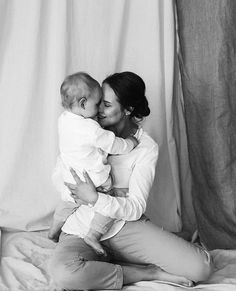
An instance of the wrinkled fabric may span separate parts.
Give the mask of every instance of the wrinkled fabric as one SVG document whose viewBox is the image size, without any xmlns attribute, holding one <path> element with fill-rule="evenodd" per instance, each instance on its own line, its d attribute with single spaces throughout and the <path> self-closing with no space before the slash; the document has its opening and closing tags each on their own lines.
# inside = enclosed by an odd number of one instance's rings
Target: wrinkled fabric
<svg viewBox="0 0 236 291">
<path fill-rule="evenodd" d="M 189 157 L 193 181 L 192 190 L 193 203 L 201 241 L 210 249 L 219 248 L 236 248 L 236 211 L 235 207 L 236 197 L 236 88 L 236 2 L 227 0 L 203 0 L 199 1 L 191 0 L 177 0 L 178 33 L 180 45 L 179 56 L 185 111 Z"/>
<path fill-rule="evenodd" d="M 49 260 L 56 245 L 56 244 L 47 239 L 47 232 L 2 232 L 2 246 L 1 251 L 2 259 L 0 273 L 0 291 L 23 291 L 27 290 L 40 291 L 62 291 L 59 287 L 58 289 L 49 275 Z M 205 291 L 230 291 L 235 290 L 236 282 L 235 274 L 236 272 L 236 251 L 232 250 L 228 251 L 224 250 L 215 250 L 211 252 L 214 264 L 214 269 L 212 274 L 206 282 L 199 284 L 191 289 L 187 289 L 176 284 L 168 282 L 152 281 L 142 281 L 132 284 L 123 287 L 122 291 L 180 291 L 193 290 L 195 289 Z"/>
</svg>

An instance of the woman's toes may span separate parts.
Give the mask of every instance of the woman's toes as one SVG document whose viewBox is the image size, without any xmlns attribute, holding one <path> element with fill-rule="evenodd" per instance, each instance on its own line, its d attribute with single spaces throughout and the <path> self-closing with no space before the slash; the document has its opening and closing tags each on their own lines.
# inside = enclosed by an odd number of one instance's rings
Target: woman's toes
<svg viewBox="0 0 236 291">
<path fill-rule="evenodd" d="M 184 279 L 182 283 L 179 283 L 182 285 L 188 287 L 192 287 L 193 286 L 193 282 L 187 279 L 183 278 Z"/>
</svg>

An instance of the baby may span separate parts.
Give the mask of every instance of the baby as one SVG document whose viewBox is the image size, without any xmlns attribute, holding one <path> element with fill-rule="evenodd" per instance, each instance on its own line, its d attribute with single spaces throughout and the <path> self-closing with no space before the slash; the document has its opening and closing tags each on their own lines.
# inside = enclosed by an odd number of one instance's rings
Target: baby
<svg viewBox="0 0 236 291">
<path fill-rule="evenodd" d="M 64 182 L 75 183 L 70 171 L 70 167 L 74 169 L 79 177 L 84 181 L 83 172 L 85 169 L 100 192 L 110 194 L 112 189 L 111 167 L 107 162 L 107 155 L 111 154 L 115 155 L 120 154 L 126 154 L 139 144 L 135 137 L 131 136 L 125 139 L 116 137 L 112 131 L 105 130 L 97 123 L 97 117 L 99 106 L 101 102 L 102 92 L 99 83 L 86 73 L 82 72 L 67 76 L 61 86 L 60 93 L 61 91 L 62 105 L 65 110 L 60 116 L 58 122 L 59 143 L 60 157 L 63 163 L 63 178 Z M 67 188 L 62 194 L 62 200 L 67 202 L 61 203 L 57 208 L 54 215 L 54 220 L 49 232 L 49 239 L 58 240 L 60 230 L 68 216 L 80 206 L 79 202 L 75 203 L 74 199 L 70 196 L 70 192 Z M 99 242 L 101 237 L 112 225 L 114 220 L 95 212 L 88 234 L 84 238 L 85 242 L 93 248 L 98 254 L 105 254 L 104 250 Z M 86 220 L 83 224 L 87 225 Z"/>
</svg>

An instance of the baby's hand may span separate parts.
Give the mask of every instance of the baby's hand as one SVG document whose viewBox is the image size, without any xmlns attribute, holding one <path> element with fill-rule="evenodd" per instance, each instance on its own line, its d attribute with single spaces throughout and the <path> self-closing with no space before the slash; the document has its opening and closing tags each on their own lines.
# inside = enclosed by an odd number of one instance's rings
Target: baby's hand
<svg viewBox="0 0 236 291">
<path fill-rule="evenodd" d="M 96 188 L 96 191 L 102 193 L 110 195 L 113 193 L 113 189 L 109 190 L 109 191 L 105 189 L 103 188 L 105 187 L 100 186 Z"/>
<path fill-rule="evenodd" d="M 129 136 L 127 139 L 131 140 L 133 142 L 134 146 L 134 149 L 139 143 L 139 142 L 136 137 L 132 136 Z"/>
<path fill-rule="evenodd" d="M 112 188 L 112 189 L 108 191 L 103 191 L 105 190 L 101 187 L 98 187 L 96 188 L 98 192 L 103 193 L 107 195 L 109 195 L 115 197 L 125 197 L 128 195 L 126 195 L 128 191 L 128 188 Z"/>
<path fill-rule="evenodd" d="M 118 197 L 126 197 L 127 196 L 128 188 L 114 188 L 114 190 L 113 188 L 114 192 L 113 196 Z"/>
</svg>

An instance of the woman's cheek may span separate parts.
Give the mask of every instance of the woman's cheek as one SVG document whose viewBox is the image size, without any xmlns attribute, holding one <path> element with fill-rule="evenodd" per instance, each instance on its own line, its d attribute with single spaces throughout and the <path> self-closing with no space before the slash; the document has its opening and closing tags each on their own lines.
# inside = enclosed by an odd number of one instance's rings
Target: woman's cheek
<svg viewBox="0 0 236 291">
<path fill-rule="evenodd" d="M 110 125 L 114 125 L 120 122 L 121 118 L 121 115 L 119 111 L 111 110 L 111 111 L 107 113 L 106 118 L 107 116 L 107 121 L 110 122 Z"/>
<path fill-rule="evenodd" d="M 101 112 L 105 117 L 105 119 L 102 119 L 100 122 L 101 125 L 106 127 L 108 126 L 112 126 L 117 124 L 121 121 L 123 114 L 123 113 L 120 109 L 120 107 L 115 107 L 115 109 L 112 105 L 111 107 L 103 107 L 103 112 Z"/>
</svg>

